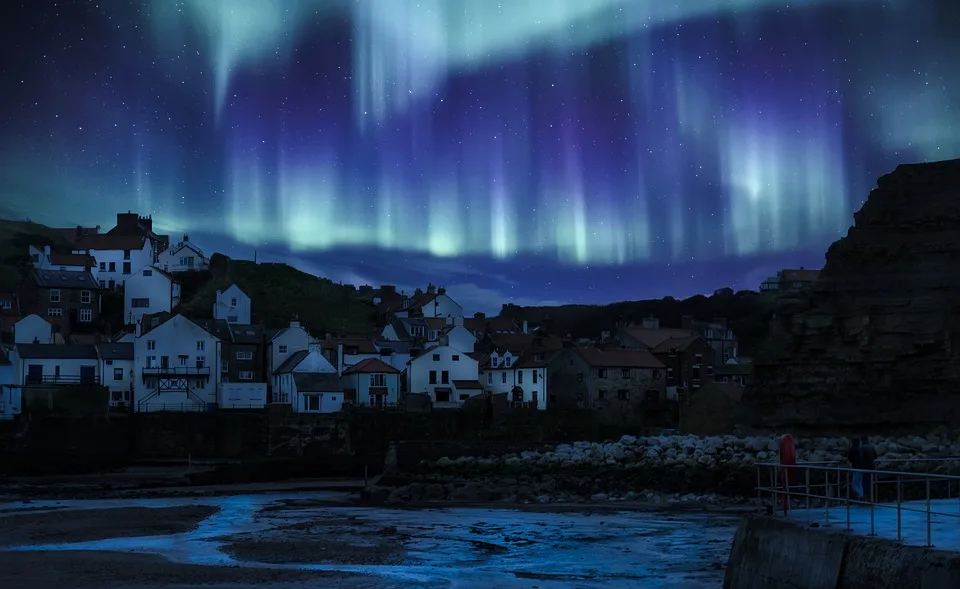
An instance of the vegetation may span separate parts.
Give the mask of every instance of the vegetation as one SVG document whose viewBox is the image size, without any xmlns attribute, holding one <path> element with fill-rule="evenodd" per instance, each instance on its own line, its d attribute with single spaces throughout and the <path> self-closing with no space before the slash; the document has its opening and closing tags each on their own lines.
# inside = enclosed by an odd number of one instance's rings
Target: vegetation
<svg viewBox="0 0 960 589">
<path fill-rule="evenodd" d="M 54 247 L 64 247 L 68 245 L 62 235 L 46 226 L 28 221 L 16 221 L 0 219 L 0 290 L 5 291 L 15 290 L 19 284 L 25 270 L 29 265 L 29 245 L 41 248 L 47 245 Z"/>
<path fill-rule="evenodd" d="M 183 284 L 181 311 L 197 317 L 211 317 L 217 290 L 224 290 L 234 283 L 252 299 L 252 321 L 279 328 L 296 318 L 312 333 L 357 334 L 373 333 L 375 326 L 375 310 L 371 303 L 360 298 L 352 287 L 339 285 L 329 280 L 311 275 L 284 264 L 266 263 L 258 264 L 252 261 L 234 260 L 220 254 L 212 254 L 209 273 L 185 273 L 178 276 Z"/>
<path fill-rule="evenodd" d="M 681 300 L 668 297 L 658 300 L 620 302 L 602 306 L 570 305 L 555 307 L 523 307 L 505 304 L 500 315 L 512 317 L 519 322 L 526 320 L 536 325 L 549 318 L 554 333 L 569 334 L 574 338 L 587 337 L 597 337 L 602 330 L 616 331 L 618 323 L 631 323 L 640 324 L 644 317 L 658 317 L 661 327 L 681 327 L 682 317 L 688 315 L 699 321 L 707 321 L 725 317 L 729 327 L 740 340 L 740 353 L 744 356 L 754 356 L 768 334 L 768 326 L 776 310 L 776 299 L 769 298 L 752 291 L 741 291 L 734 294 L 707 296 L 700 295 Z"/>
</svg>

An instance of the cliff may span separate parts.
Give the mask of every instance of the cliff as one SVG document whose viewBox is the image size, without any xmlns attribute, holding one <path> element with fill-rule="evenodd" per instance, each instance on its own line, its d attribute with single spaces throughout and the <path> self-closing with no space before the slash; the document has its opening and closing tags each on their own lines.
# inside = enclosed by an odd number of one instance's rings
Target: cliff
<svg viewBox="0 0 960 589">
<path fill-rule="evenodd" d="M 766 354 L 757 358 L 753 386 L 744 395 L 744 406 L 749 425 L 796 429 L 858 429 L 865 434 L 884 429 L 960 423 L 960 159 L 935 163 L 902 165 L 879 180 L 846 236 L 830 246 L 819 282 L 800 298 L 783 301 Z"/>
</svg>

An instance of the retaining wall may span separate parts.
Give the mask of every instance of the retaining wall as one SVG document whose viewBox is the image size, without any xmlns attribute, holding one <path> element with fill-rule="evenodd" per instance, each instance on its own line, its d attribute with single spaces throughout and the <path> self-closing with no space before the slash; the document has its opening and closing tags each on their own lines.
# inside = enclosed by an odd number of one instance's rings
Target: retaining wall
<svg viewBox="0 0 960 589">
<path fill-rule="evenodd" d="M 905 546 L 894 541 L 860 536 L 841 530 L 815 527 L 784 519 L 751 515 L 743 518 L 735 537 L 725 577 L 724 589 L 766 589 L 772 587 L 795 589 L 947 589 L 960 587 L 960 554 L 913 546 Z"/>
</svg>

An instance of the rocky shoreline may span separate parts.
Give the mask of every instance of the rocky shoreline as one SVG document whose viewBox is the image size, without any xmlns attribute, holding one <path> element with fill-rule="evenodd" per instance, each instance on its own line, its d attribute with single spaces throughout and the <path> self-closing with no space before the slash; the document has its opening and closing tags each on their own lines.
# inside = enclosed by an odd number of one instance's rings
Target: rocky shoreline
<svg viewBox="0 0 960 589">
<path fill-rule="evenodd" d="M 483 457 L 466 456 L 423 461 L 408 473 L 387 472 L 367 495 L 371 501 L 394 504 L 426 501 L 544 503 L 635 501 L 657 504 L 697 503 L 710 504 L 751 503 L 757 500 L 758 465 L 779 462 L 779 436 L 705 437 L 675 435 L 651 437 L 623 436 L 619 441 L 603 443 L 581 442 L 551 446 L 538 451 Z M 923 437 L 870 438 L 878 453 L 878 470 L 918 473 L 960 474 L 960 435 L 939 429 Z M 837 437 L 796 439 L 797 461 L 830 467 L 845 466 L 849 439 Z M 810 485 L 823 485 L 827 482 L 824 470 L 811 470 Z"/>
</svg>

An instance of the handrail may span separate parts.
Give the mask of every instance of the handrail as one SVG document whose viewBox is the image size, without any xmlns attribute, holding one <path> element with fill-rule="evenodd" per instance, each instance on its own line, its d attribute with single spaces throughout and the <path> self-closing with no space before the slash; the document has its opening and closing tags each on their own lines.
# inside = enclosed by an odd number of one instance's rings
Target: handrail
<svg viewBox="0 0 960 589">
<path fill-rule="evenodd" d="M 844 508 L 847 530 L 852 531 L 851 506 L 869 507 L 869 535 L 876 536 L 876 510 L 881 509 L 896 510 L 896 540 L 903 541 L 903 514 L 922 514 L 926 530 L 926 547 L 933 546 L 932 535 L 935 517 L 960 519 L 960 502 L 956 512 L 946 512 L 935 508 L 931 502 L 944 496 L 949 499 L 960 499 L 952 493 L 953 481 L 957 481 L 960 490 L 960 474 L 927 473 L 880 469 L 855 469 L 848 466 L 826 466 L 822 463 L 800 462 L 794 465 L 785 465 L 778 463 L 765 462 L 757 464 L 757 499 L 762 505 L 765 492 L 769 498 L 768 512 L 775 513 L 782 506 L 784 516 L 789 516 L 791 505 L 797 499 L 804 499 L 806 516 L 810 516 L 822 508 L 825 523 L 830 524 L 831 508 Z M 864 500 L 850 496 L 853 473 L 861 473 L 869 484 L 864 490 Z M 918 508 L 910 499 L 910 494 L 904 492 L 904 486 L 918 482 L 925 490 L 921 493 L 912 493 L 924 505 Z M 896 485 L 895 501 L 887 503 L 879 502 L 881 489 L 889 489 L 888 485 Z M 763 484 L 763 469 L 768 471 L 769 485 Z M 960 459 L 946 458 L 928 460 L 943 462 Z M 839 495 L 844 486 L 846 491 L 845 498 Z M 819 475 L 819 481 L 810 479 Z M 952 524 L 951 531 L 957 526 Z M 945 484 L 946 492 L 942 492 Z"/>
</svg>

